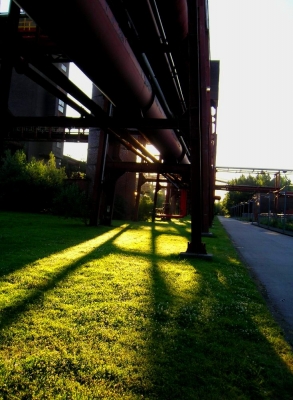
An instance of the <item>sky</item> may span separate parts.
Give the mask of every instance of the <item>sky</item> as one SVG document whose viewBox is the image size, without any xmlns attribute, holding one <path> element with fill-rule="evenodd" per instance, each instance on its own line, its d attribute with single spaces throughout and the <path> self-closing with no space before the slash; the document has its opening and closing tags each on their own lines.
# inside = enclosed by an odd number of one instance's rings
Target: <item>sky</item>
<svg viewBox="0 0 293 400">
<path fill-rule="evenodd" d="M 69 70 L 69 79 L 73 81 L 81 90 L 91 98 L 92 92 L 92 82 L 87 78 L 83 72 L 79 70 L 74 63 L 71 63 Z M 88 146 L 87 143 L 64 143 L 64 147 L 63 154 L 82 161 L 87 161 L 87 150 Z M 67 104 L 66 111 L 66 116 L 73 117 L 80 117 L 80 114 L 69 106 Z"/>
<path fill-rule="evenodd" d="M 219 99 L 217 118 L 217 148 L 216 165 L 223 167 L 283 169 L 293 169 L 293 131 L 291 117 L 291 110 L 293 99 L 293 0 L 209 0 L 210 53 L 211 59 L 220 61 Z M 224 174 L 216 175 L 220 179 L 232 179 L 240 175 Z M 291 174 L 289 178 L 293 181 Z"/>
<path fill-rule="evenodd" d="M 217 152 L 216 165 L 225 167 L 293 169 L 293 133 L 291 117 L 293 86 L 293 0 L 209 0 L 210 46 L 211 59 L 220 60 L 219 98 L 217 120 Z"/>
<path fill-rule="evenodd" d="M 220 60 L 219 100 L 217 118 L 217 148 L 216 165 L 223 167 L 286 169 L 293 169 L 293 139 L 291 111 L 293 98 L 293 0 L 209 0 L 210 55 L 212 60 Z M 70 69 L 70 78 L 91 96 L 91 83 L 72 65 Z M 86 144 L 65 144 L 65 153 L 86 161 Z M 9 0 L 0 0 L 4 8 Z M 225 179 L 240 177 L 229 174 Z M 76 116 L 69 107 L 68 115 Z M 293 181 L 293 175 L 288 177 Z"/>
</svg>

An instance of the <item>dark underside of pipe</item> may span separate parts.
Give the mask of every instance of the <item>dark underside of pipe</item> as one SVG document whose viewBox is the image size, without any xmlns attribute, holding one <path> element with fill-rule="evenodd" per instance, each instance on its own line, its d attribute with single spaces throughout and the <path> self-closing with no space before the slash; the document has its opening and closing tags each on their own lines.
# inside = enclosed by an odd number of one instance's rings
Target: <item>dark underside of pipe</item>
<svg viewBox="0 0 293 400">
<path fill-rule="evenodd" d="M 154 90 L 150 77 L 146 75 L 145 69 L 136 56 L 137 49 L 132 49 L 128 41 L 108 4 L 105 0 L 78 0 L 74 1 L 64 0 L 61 8 L 58 0 L 20 0 L 16 2 L 57 45 L 61 48 L 63 53 L 82 70 L 99 89 L 114 104 L 118 114 L 133 116 L 142 115 L 146 118 L 166 118 L 166 114 Z M 184 154 L 185 150 L 175 132 L 170 129 L 158 129 L 142 131 L 145 136 L 160 152 L 164 161 L 171 162 L 189 163 L 188 159 Z M 173 23 L 177 34 L 172 43 L 181 42 L 186 34 L 186 27 L 184 23 L 184 1 L 171 1 L 173 7 L 181 10 L 178 21 Z M 149 58 L 153 60 L 157 51 L 164 56 L 157 41 L 156 30 L 153 25 L 154 21 L 149 17 L 144 19 L 149 21 L 148 30 L 150 37 L 150 42 L 156 43 L 154 52 L 149 52 Z M 177 97 L 175 89 L 172 82 L 172 90 L 163 90 L 167 102 L 173 106 L 177 103 L 179 107 L 174 107 L 176 117 L 181 105 Z M 137 25 L 139 20 L 139 14 L 136 10 L 138 1 L 128 4 Z M 174 80 L 168 71 L 168 67 L 164 66 L 161 70 L 164 76 L 168 75 L 168 79 L 162 79 L 163 87 L 170 87 L 165 83 Z M 160 77 L 160 69 L 154 60 L 155 72 Z M 171 22 L 166 24 L 169 32 Z M 146 38 L 142 37 L 142 44 L 146 42 Z M 162 13 L 166 21 L 166 14 Z M 116 0 L 115 4 L 122 3 Z"/>
</svg>

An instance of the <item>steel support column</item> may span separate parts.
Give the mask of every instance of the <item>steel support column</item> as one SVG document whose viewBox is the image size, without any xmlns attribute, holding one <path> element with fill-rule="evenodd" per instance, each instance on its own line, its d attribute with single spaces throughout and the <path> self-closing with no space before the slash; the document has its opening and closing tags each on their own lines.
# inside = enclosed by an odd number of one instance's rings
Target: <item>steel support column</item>
<svg viewBox="0 0 293 400">
<path fill-rule="evenodd" d="M 9 16 L 8 14 L 7 32 L 7 38 L 3 42 L 4 51 L 1 64 L 0 75 L 0 157 L 4 150 L 4 137 L 6 132 L 7 126 L 8 104 L 13 67 L 14 63 L 14 57 L 17 47 L 17 37 L 19 16 L 20 10 L 18 6 L 13 2 L 11 2 Z"/>
<path fill-rule="evenodd" d="M 88 150 L 88 167 L 90 163 L 92 169 L 87 171 L 93 182 L 90 198 L 90 226 L 96 226 L 100 223 L 101 217 L 101 211 L 104 194 L 103 189 L 104 189 L 106 158 L 108 150 L 109 134 L 105 129 L 101 128 L 96 131 L 97 136 Z M 91 102 L 101 109 L 106 116 L 111 115 L 112 111 L 112 107 L 109 101 L 100 95 L 100 93 L 97 88 L 93 87 Z M 89 153 L 93 152 L 93 160 L 89 160 Z M 97 97 L 99 100 L 99 104 L 97 104 Z"/>
<path fill-rule="evenodd" d="M 146 180 L 143 174 L 144 173 L 139 173 L 139 176 L 137 184 L 136 196 L 135 201 L 135 205 L 133 219 L 134 221 L 138 221 L 139 206 L 140 204 L 141 189 L 142 185 L 146 182 Z"/>
<path fill-rule="evenodd" d="M 155 222 L 156 212 L 158 196 L 158 193 L 161 188 L 160 181 L 160 173 L 157 173 L 156 179 L 156 183 L 154 197 L 154 201 L 152 215 L 152 222 Z M 161 163 L 161 159 L 160 157 L 160 161 Z"/>
<path fill-rule="evenodd" d="M 188 244 L 186 253 L 180 253 L 183 255 L 189 255 L 202 256 L 207 255 L 205 245 L 201 240 L 202 222 L 202 199 L 201 192 L 202 188 L 201 157 L 201 143 L 200 98 L 200 66 L 199 59 L 200 55 L 199 50 L 199 13 L 197 0 L 188 0 L 189 35 L 188 37 L 189 59 L 189 123 L 190 135 L 191 157 L 191 240 Z"/>
<path fill-rule="evenodd" d="M 154 201 L 152 215 L 152 222 L 155 222 L 156 210 L 157 206 L 158 192 L 161 188 L 160 183 L 160 174 L 157 174 L 156 180 L 156 184 L 154 196 Z"/>
<path fill-rule="evenodd" d="M 207 29 L 206 21 L 205 2 L 204 0 L 199 0 L 199 18 L 198 22 L 199 26 L 198 30 L 199 34 L 199 51 L 200 55 L 199 59 L 200 77 L 200 93 L 201 103 L 200 112 L 201 134 L 201 157 L 202 179 L 202 188 L 201 192 L 202 202 L 202 232 L 208 233 L 209 229 L 210 198 L 210 182 L 209 178 L 210 174 L 210 152 L 209 129 L 210 120 L 209 119 L 210 109 L 208 108 L 209 68 L 209 49 Z"/>
<path fill-rule="evenodd" d="M 106 157 L 108 142 L 108 134 L 104 130 L 100 130 L 99 135 L 99 147 L 97 156 L 96 169 L 94 178 L 94 182 L 91 201 L 92 202 L 91 206 L 90 215 L 90 226 L 97 226 L 99 222 L 100 216 L 100 212 L 102 196 L 102 192 L 103 178 L 105 165 Z"/>
<path fill-rule="evenodd" d="M 114 208 L 114 204 L 116 189 L 116 184 L 118 179 L 124 174 L 123 170 L 108 171 L 105 165 L 105 177 L 103 181 L 102 188 L 102 197 L 99 216 L 100 218 L 100 224 L 112 226 L 112 221 Z M 109 147 L 108 145 L 107 155 L 111 158 L 119 158 L 120 154 L 120 150 L 121 144 L 115 140 L 111 143 L 109 140 Z"/>
</svg>

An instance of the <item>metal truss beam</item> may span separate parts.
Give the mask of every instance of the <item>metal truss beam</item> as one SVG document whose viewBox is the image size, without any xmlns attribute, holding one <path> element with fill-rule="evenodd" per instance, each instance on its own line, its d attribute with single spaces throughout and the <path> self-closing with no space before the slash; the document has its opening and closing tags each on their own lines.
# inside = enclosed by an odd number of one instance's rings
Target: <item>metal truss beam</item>
<svg viewBox="0 0 293 400">
<path fill-rule="evenodd" d="M 190 164 L 173 164 L 151 163 L 146 163 L 124 162 L 108 162 L 106 166 L 107 170 L 122 170 L 125 172 L 132 172 L 153 173 L 157 173 L 161 174 L 170 173 L 184 174 L 189 175 L 190 171 Z"/>
<path fill-rule="evenodd" d="M 215 186 L 216 190 L 235 191 L 239 192 L 264 193 L 272 192 L 276 192 L 281 189 L 279 188 L 275 188 L 271 186 L 263 186 L 243 185 L 231 185 L 227 184 L 225 185 L 217 185 Z"/>
<path fill-rule="evenodd" d="M 37 127 L 39 126 L 73 128 L 79 128 L 100 127 L 105 125 L 109 128 L 114 129 L 134 129 L 138 130 L 143 129 L 179 129 L 186 128 L 186 123 L 175 119 L 137 118 L 128 118 L 108 117 L 98 118 L 91 116 L 86 116 L 81 118 L 49 116 L 51 117 L 12 117 L 8 119 L 8 124 L 13 127 L 33 126 Z"/>
</svg>

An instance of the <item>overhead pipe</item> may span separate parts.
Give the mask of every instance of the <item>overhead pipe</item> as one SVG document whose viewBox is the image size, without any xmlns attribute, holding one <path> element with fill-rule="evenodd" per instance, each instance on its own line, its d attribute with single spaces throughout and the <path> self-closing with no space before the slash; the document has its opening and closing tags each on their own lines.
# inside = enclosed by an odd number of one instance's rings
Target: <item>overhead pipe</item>
<svg viewBox="0 0 293 400">
<path fill-rule="evenodd" d="M 125 137 L 126 137 L 128 142 L 133 146 L 138 149 L 151 160 L 154 162 L 159 162 L 155 156 L 151 153 L 136 139 L 127 131 L 125 132 L 124 130 Z"/>
<path fill-rule="evenodd" d="M 62 72 L 54 65 L 50 63 L 50 59 L 46 57 L 42 59 L 36 59 L 30 60 L 31 64 L 43 74 L 49 78 L 50 80 L 54 82 L 78 101 L 82 104 L 96 116 L 96 117 L 101 119 L 101 124 L 104 125 L 106 121 L 107 117 L 106 113 L 102 109 L 99 105 L 98 105 L 91 99 Z M 88 115 L 88 113 L 85 114 Z"/>
<path fill-rule="evenodd" d="M 24 74 L 36 83 L 43 87 L 49 92 L 69 105 L 83 116 L 90 114 L 82 107 L 77 104 L 64 93 L 42 76 L 25 62 L 24 60 L 20 59 L 16 66 L 16 72 Z M 58 69 L 51 65 L 48 65 L 47 68 L 40 68 L 46 71 L 48 77 L 53 76 L 47 71 L 52 72 L 56 69 L 55 73 L 63 78 L 61 83 L 65 83 L 65 86 L 70 93 L 75 93 L 76 96 L 82 103 L 87 105 L 94 115 L 101 117 L 103 122 L 107 115 L 101 110 L 99 106 L 91 100 L 65 76 Z M 130 134 L 126 131 L 121 132 L 109 128 L 108 130 L 117 140 L 131 151 L 142 158 L 147 162 L 151 161 L 155 163 L 159 161 L 138 141 Z M 136 150 L 137 148 L 142 152 L 140 153 Z"/>
<path fill-rule="evenodd" d="M 50 79 L 54 81 L 84 105 L 97 117 L 101 119 L 101 125 L 105 128 L 107 127 L 106 120 L 106 113 L 94 101 L 89 98 L 72 82 L 59 70 L 53 65 L 49 64 L 48 60 L 44 60 L 41 62 L 37 61 L 33 61 L 37 68 Z M 35 72 L 34 75 L 32 69 L 26 66 L 24 72 L 30 77 L 36 81 L 53 94 L 54 94 L 75 109 L 82 115 L 89 115 L 82 107 L 80 107 L 66 96 L 66 95 Z M 120 132 L 116 129 L 108 129 L 120 142 L 137 155 L 142 156 L 133 150 L 134 146 L 140 150 L 147 158 L 157 163 L 157 159 L 150 153 L 126 131 Z M 127 142 L 125 139 L 126 136 Z"/>
<path fill-rule="evenodd" d="M 189 30 L 188 23 L 188 0 L 169 0 L 167 8 L 165 0 L 156 0 L 157 5 L 168 42 L 168 47 L 169 47 L 176 66 L 176 69 L 180 77 L 180 83 L 184 93 L 188 93 L 188 73 L 189 69 L 188 50 L 188 34 Z M 189 100 L 187 96 L 186 99 L 187 109 L 189 108 L 188 104 Z"/>
<path fill-rule="evenodd" d="M 188 31 L 188 15 L 187 4 L 186 0 L 172 0 L 169 5 L 171 9 L 171 14 L 176 21 L 176 32 L 178 36 L 181 41 L 187 37 Z M 154 25 L 156 31 L 159 39 L 162 46 L 168 48 L 169 44 L 164 28 L 159 10 L 157 5 L 156 0 L 147 0 L 147 2 Z M 171 74 L 173 82 L 175 88 L 182 108 L 182 113 L 186 112 L 187 108 L 177 71 L 171 52 L 166 52 L 164 53 L 167 65 Z M 178 138 L 188 157 L 190 157 L 190 153 L 188 149 L 184 139 L 180 131 L 178 131 Z M 168 13 L 169 15 L 169 8 Z"/>
<path fill-rule="evenodd" d="M 105 0 L 77 0 L 73 2 L 69 0 L 64 0 L 61 8 L 58 0 L 46 0 L 41 2 L 37 0 L 14 0 L 56 43 L 60 45 L 68 56 L 117 108 L 127 111 L 139 108 L 143 115 L 147 118 L 158 118 L 165 119 L 166 116 L 158 100 L 154 95 L 150 84 L 139 64 L 123 33 L 119 27 L 108 5 Z M 186 164 L 190 162 L 185 154 L 185 152 L 174 131 L 169 129 L 162 129 L 158 130 L 143 130 L 142 132 L 147 138 L 161 153 L 164 161 L 175 161 Z M 89 57 L 89 48 L 96 53 L 97 57 Z"/>
<path fill-rule="evenodd" d="M 42 71 L 49 78 L 57 78 L 57 82 L 64 88 L 78 99 L 81 103 L 85 104 L 94 115 L 102 118 L 102 123 L 105 123 L 106 114 L 97 104 L 90 99 L 60 71 L 51 64 L 37 63 L 37 64 Z M 44 88 L 49 92 L 62 100 L 73 108 L 83 116 L 90 114 L 82 107 L 77 104 L 64 93 L 37 72 L 22 59 L 20 59 L 16 66 L 16 70 L 18 73 L 22 73 Z M 126 130 L 122 133 L 112 129 L 108 129 L 116 138 L 117 140 L 131 151 L 142 158 L 146 161 L 158 162 L 158 160 L 138 141 L 130 134 Z M 137 152 L 137 147 L 141 153 Z"/>
<path fill-rule="evenodd" d="M 139 51 L 139 56 L 146 71 L 151 81 L 151 83 L 158 99 L 168 117 L 173 118 L 175 117 L 170 109 L 165 97 L 159 84 L 155 74 L 150 64 L 147 56 L 145 52 Z M 124 11 L 127 21 L 128 26 L 131 28 L 131 31 L 134 35 L 136 42 L 137 47 L 140 47 L 140 38 L 134 23 L 127 9 L 123 7 Z M 122 5 L 124 0 L 121 0 Z"/>
<path fill-rule="evenodd" d="M 188 32 L 188 7 L 187 0 L 168 0 L 168 6 L 167 8 L 165 0 L 156 0 L 157 5 L 163 20 L 163 24 L 167 23 L 166 30 L 169 41 L 181 43 L 187 38 Z"/>
<path fill-rule="evenodd" d="M 158 37 L 160 41 L 162 46 L 168 47 L 168 41 L 164 29 L 161 19 L 159 11 L 155 0 L 147 0 L 147 2 L 152 18 Z M 183 93 L 181 87 L 176 68 L 171 52 L 165 52 L 164 55 L 173 80 L 174 85 L 178 95 L 183 112 L 187 111 L 186 110 L 186 105 Z"/>
<path fill-rule="evenodd" d="M 115 131 L 111 130 L 113 129 L 108 129 L 109 132 L 114 135 L 119 142 L 129 150 L 133 152 L 135 154 L 140 157 L 146 162 L 150 162 L 150 158 L 148 156 L 144 154 L 139 152 L 132 144 L 128 142 Z"/>
<path fill-rule="evenodd" d="M 114 135 L 118 141 L 128 149 L 140 157 L 146 162 L 161 163 L 156 157 L 152 154 L 137 140 L 130 134 L 126 130 L 121 133 L 117 132 L 117 130 L 108 129 L 108 131 Z M 177 177 L 169 173 L 161 173 L 165 178 L 177 188 L 180 183 Z"/>
<path fill-rule="evenodd" d="M 152 79 L 152 82 L 156 91 L 156 95 L 158 96 L 160 101 L 162 102 L 168 116 L 168 117 L 173 118 L 174 118 L 174 116 L 170 109 L 168 104 L 163 93 L 155 75 L 154 71 L 153 71 L 148 59 L 145 53 L 141 53 L 143 54 L 141 55 L 144 63 Z"/>
<path fill-rule="evenodd" d="M 36 71 L 27 63 L 23 60 L 20 59 L 15 65 L 15 69 L 17 73 L 25 75 L 36 83 L 46 89 L 50 93 L 63 101 L 74 109 L 78 112 L 83 116 L 90 115 L 84 108 L 80 106 L 72 100 L 63 92 Z"/>
</svg>

